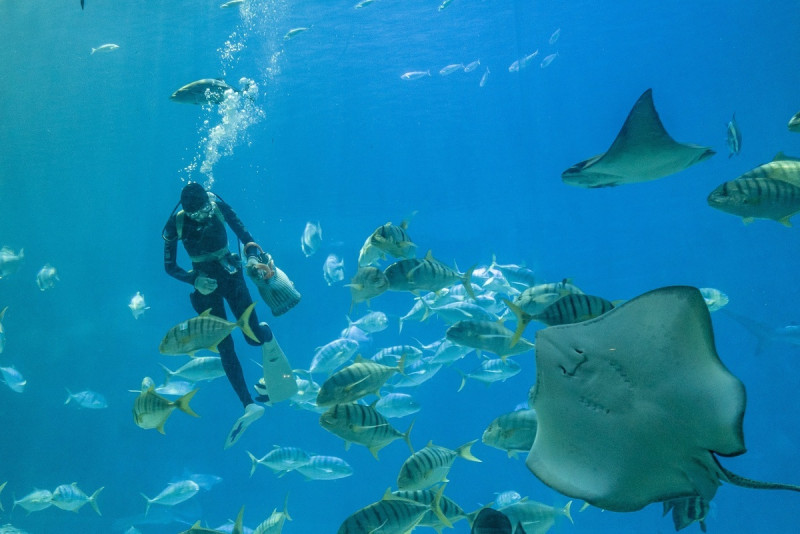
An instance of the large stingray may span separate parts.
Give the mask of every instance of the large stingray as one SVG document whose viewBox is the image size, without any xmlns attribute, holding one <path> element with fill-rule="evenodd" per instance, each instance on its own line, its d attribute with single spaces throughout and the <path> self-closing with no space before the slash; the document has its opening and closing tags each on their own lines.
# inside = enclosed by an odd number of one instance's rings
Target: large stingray
<svg viewBox="0 0 800 534">
<path fill-rule="evenodd" d="M 605 187 L 652 180 L 676 173 L 716 154 L 711 148 L 692 144 L 678 143 L 667 133 L 654 107 L 652 96 L 652 89 L 648 89 L 640 97 L 634 105 L 616 138 L 607 152 L 573 165 L 562 174 L 562 180 L 569 185 L 591 188 Z"/>
<path fill-rule="evenodd" d="M 616 511 L 635 511 L 650 503 L 697 495 L 710 502 L 722 481 L 748 487 L 800 491 L 800 487 L 754 481 L 735 475 L 721 466 L 714 454 L 729 456 L 744 454 L 743 419 L 746 401 L 744 385 L 726 369 L 716 353 L 709 313 L 699 290 L 689 287 L 667 287 L 646 293 L 594 319 L 582 323 L 550 327 L 536 333 L 537 382 L 531 399 L 538 418 L 538 431 L 526 462 L 533 474 L 553 489 L 601 508 Z"/>
</svg>

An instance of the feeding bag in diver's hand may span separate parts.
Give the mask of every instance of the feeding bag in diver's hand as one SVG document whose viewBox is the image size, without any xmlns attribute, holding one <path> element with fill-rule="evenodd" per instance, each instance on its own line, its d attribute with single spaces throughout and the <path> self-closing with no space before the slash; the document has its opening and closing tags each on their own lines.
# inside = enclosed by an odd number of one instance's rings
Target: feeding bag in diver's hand
<svg viewBox="0 0 800 534">
<path fill-rule="evenodd" d="M 262 298 L 269 307 L 274 316 L 278 316 L 286 312 L 295 306 L 301 300 L 301 295 L 295 288 L 293 283 L 285 273 L 273 263 L 272 267 L 274 274 L 272 277 L 265 279 L 252 275 L 248 269 L 248 274 L 256 286 Z M 267 253 L 262 252 L 257 256 L 260 262 L 269 265 L 272 259 Z"/>
</svg>

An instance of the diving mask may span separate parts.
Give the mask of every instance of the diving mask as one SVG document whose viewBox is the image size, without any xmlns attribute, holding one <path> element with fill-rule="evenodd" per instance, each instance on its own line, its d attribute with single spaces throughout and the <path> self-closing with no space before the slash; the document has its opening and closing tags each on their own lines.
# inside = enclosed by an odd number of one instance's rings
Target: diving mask
<svg viewBox="0 0 800 534">
<path fill-rule="evenodd" d="M 207 219 L 211 216 L 214 207 L 212 202 L 208 202 L 197 210 L 193 212 L 187 212 L 187 216 L 193 220 L 197 222 L 203 221 Z"/>
</svg>

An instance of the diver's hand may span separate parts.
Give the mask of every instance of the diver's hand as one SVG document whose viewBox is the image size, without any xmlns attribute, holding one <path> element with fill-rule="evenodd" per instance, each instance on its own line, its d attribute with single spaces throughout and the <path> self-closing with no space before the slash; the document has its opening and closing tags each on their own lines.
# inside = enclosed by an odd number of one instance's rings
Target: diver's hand
<svg viewBox="0 0 800 534">
<path fill-rule="evenodd" d="M 274 274 L 273 263 L 271 259 L 266 264 L 259 261 L 257 257 L 251 255 L 246 262 L 245 269 L 248 275 L 249 276 L 254 279 L 259 279 L 263 280 L 271 278 Z"/>
<path fill-rule="evenodd" d="M 203 295 L 207 295 L 213 292 L 217 288 L 218 284 L 216 280 L 212 278 L 207 277 L 203 275 L 200 275 L 195 279 L 194 286 L 197 291 Z"/>
</svg>

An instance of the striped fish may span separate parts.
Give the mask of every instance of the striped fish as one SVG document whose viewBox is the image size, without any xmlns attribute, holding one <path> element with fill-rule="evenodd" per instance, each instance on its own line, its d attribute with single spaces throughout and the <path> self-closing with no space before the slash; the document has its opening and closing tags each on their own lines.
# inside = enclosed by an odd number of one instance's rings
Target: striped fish
<svg viewBox="0 0 800 534">
<path fill-rule="evenodd" d="M 385 271 L 386 276 L 389 281 L 389 290 L 396 291 L 405 291 L 416 292 L 422 290 L 435 292 L 460 282 L 463 284 L 470 298 L 474 299 L 475 295 L 472 289 L 471 277 L 474 266 L 465 273 L 460 273 L 437 260 L 432 256 L 432 251 L 428 251 L 427 255 L 422 259 L 416 258 L 400 260 L 388 266 Z"/>
<path fill-rule="evenodd" d="M 384 272 L 375 267 L 367 266 L 359 268 L 355 275 L 346 286 L 350 288 L 352 301 L 351 306 L 351 312 L 354 305 L 360 302 L 367 301 L 368 305 L 370 299 L 375 297 L 386 291 L 389 287 L 389 283 Z"/>
<path fill-rule="evenodd" d="M 503 359 L 533 349 L 534 344 L 524 339 L 519 339 L 517 343 L 511 344 L 515 333 L 506 327 L 500 322 L 464 320 L 456 323 L 447 329 L 446 334 L 447 339 L 459 345 L 475 348 L 478 352 L 483 351 L 491 352 Z"/>
<path fill-rule="evenodd" d="M 509 301 L 504 301 L 517 318 L 517 328 L 510 343 L 512 347 L 517 343 L 529 323 L 534 319 L 550 326 L 579 323 L 597 317 L 614 308 L 614 304 L 607 300 L 597 296 L 582 294 L 570 294 L 562 297 L 548 306 L 539 313 L 534 315 L 528 313 Z"/>
<path fill-rule="evenodd" d="M 252 476 L 258 465 L 262 465 L 272 470 L 280 477 L 291 471 L 310 463 L 311 457 L 305 450 L 294 447 L 283 447 L 276 444 L 273 449 L 263 457 L 259 459 L 248 451 L 247 453 L 252 462 L 250 476 Z"/>
<path fill-rule="evenodd" d="M 320 424 L 323 428 L 345 440 L 347 451 L 351 443 L 361 444 L 368 448 L 375 458 L 378 459 L 378 451 L 385 446 L 401 437 L 407 444 L 413 454 L 413 449 L 409 436 L 413 425 L 413 421 L 405 433 L 401 433 L 391 426 L 387 419 L 371 406 L 367 406 L 356 404 L 339 404 L 332 407 L 320 416 Z"/>
<path fill-rule="evenodd" d="M 565 279 L 560 282 L 539 284 L 528 288 L 523 291 L 513 299 L 513 303 L 528 314 L 534 315 L 540 313 L 548 306 L 562 297 L 571 294 L 581 294 L 584 292 Z"/>
<path fill-rule="evenodd" d="M 436 494 L 433 502 L 429 505 L 396 496 L 388 490 L 382 499 L 363 508 L 350 515 L 339 527 L 337 534 L 390 534 L 411 532 L 421 521 L 427 512 L 432 511 L 448 528 L 453 526 L 441 510 L 440 505 L 444 485 Z"/>
<path fill-rule="evenodd" d="M 181 534 L 221 534 L 228 531 L 215 530 L 213 529 L 202 527 L 200 519 L 187 530 L 180 533 Z M 233 534 L 244 534 L 243 519 L 244 506 L 242 506 L 236 519 L 230 531 Z M 128 534 L 127 530 L 124 534 Z M 224 5 L 220 7 L 224 7 Z"/>
<path fill-rule="evenodd" d="M 396 373 L 403 373 L 405 358 L 403 355 L 395 368 L 357 357 L 355 363 L 351 364 L 330 376 L 322 385 L 318 394 L 316 402 L 317 406 L 322 407 L 353 402 L 370 394 L 377 394 L 386 381 Z"/>
<path fill-rule="evenodd" d="M 446 477 L 456 458 L 460 457 L 473 462 L 482 462 L 471 454 L 471 446 L 478 440 L 474 440 L 459 447 L 454 451 L 441 446 L 437 446 L 430 442 L 422 449 L 413 454 L 405 461 L 400 470 L 397 481 L 398 490 L 422 490 L 440 482 L 447 482 Z"/>
<path fill-rule="evenodd" d="M 706 532 L 705 519 L 710 510 L 710 505 L 708 501 L 699 496 L 690 496 L 681 498 L 671 499 L 663 502 L 663 515 L 666 515 L 671 509 L 674 525 L 676 531 L 683 529 L 696 521 L 699 523 L 702 532 Z"/>
<path fill-rule="evenodd" d="M 380 258 L 385 258 L 387 254 L 397 258 L 413 258 L 416 252 L 416 246 L 411 240 L 406 230 L 408 226 L 408 222 L 404 221 L 398 226 L 389 222 L 377 228 L 366 240 L 359 254 L 358 263 L 359 267 L 364 267 L 375 262 Z"/>
<path fill-rule="evenodd" d="M 198 390 L 193 390 L 174 401 L 167 399 L 156 393 L 152 380 L 147 376 L 143 382 L 147 384 L 134 402 L 133 413 L 135 424 L 144 429 L 154 428 L 164 435 L 164 426 L 168 418 L 176 408 L 194 417 L 200 417 L 189 407 L 189 402 Z"/>
<path fill-rule="evenodd" d="M 249 325 L 249 319 L 255 305 L 253 302 L 244 312 L 236 323 L 231 322 L 219 317 L 210 314 L 210 308 L 198 316 L 183 322 L 170 329 L 160 343 L 159 350 L 162 354 L 171 355 L 188 354 L 193 357 L 195 352 L 202 349 L 218 352 L 217 345 L 232 332 L 234 328 L 239 327 L 249 337 L 258 343 L 262 343 L 252 331 Z"/>
<path fill-rule="evenodd" d="M 253 530 L 253 534 L 280 534 L 286 520 L 292 520 L 288 512 L 288 494 L 286 495 L 283 511 L 278 511 L 276 507 L 269 517 Z"/>
<path fill-rule="evenodd" d="M 71 511 L 78 512 L 82 506 L 89 503 L 98 515 L 102 515 L 96 501 L 97 497 L 104 487 L 101 487 L 90 496 L 86 495 L 77 485 L 76 482 L 71 484 L 63 484 L 57 487 L 52 494 L 51 503 L 61 509 Z"/>
<path fill-rule="evenodd" d="M 537 433 L 538 423 L 535 410 L 531 409 L 523 409 L 500 415 L 489 424 L 482 436 L 482 442 L 486 445 L 507 451 L 509 457 L 516 457 L 518 452 L 529 453 Z"/>
<path fill-rule="evenodd" d="M 353 475 L 353 469 L 346 461 L 340 458 L 332 456 L 313 455 L 308 463 L 297 468 L 297 471 L 310 480 L 332 480 L 347 477 Z"/>
<path fill-rule="evenodd" d="M 758 218 L 774 220 L 791 228 L 790 218 L 800 210 L 800 162 L 784 161 L 774 161 L 757 168 L 734 180 L 723 183 L 710 193 L 707 200 L 711 207 L 743 218 L 743 222 L 747 224 Z M 797 174 L 787 171 L 790 166 L 797 169 Z M 766 177 L 766 173 L 777 177 L 775 178 Z"/>
<path fill-rule="evenodd" d="M 432 506 L 439 490 L 425 489 L 423 490 L 403 490 L 393 491 L 391 495 L 404 499 L 410 500 L 428 506 Z M 439 505 L 442 512 L 450 523 L 454 523 L 461 519 L 467 518 L 466 512 L 456 503 L 451 499 L 441 494 Z M 433 510 L 428 510 L 419 522 L 417 526 L 422 527 L 430 527 L 440 532 L 446 526 L 436 515 Z"/>
<path fill-rule="evenodd" d="M 518 374 L 521 370 L 521 366 L 516 362 L 508 358 L 487 358 L 482 360 L 477 369 L 467 374 L 462 372 L 462 380 L 458 390 L 460 392 L 466 384 L 467 379 L 473 379 L 482 382 L 487 385 L 496 382 L 505 380 Z"/>
<path fill-rule="evenodd" d="M 358 348 L 358 342 L 352 339 L 344 338 L 339 338 L 317 349 L 310 365 L 309 369 L 309 373 L 329 373 L 334 371 L 349 360 Z"/>
</svg>

